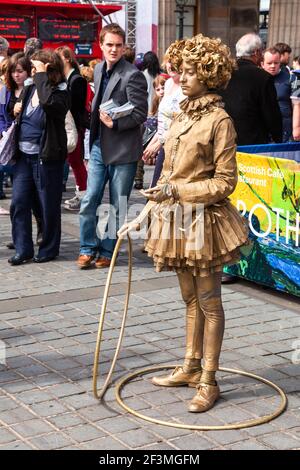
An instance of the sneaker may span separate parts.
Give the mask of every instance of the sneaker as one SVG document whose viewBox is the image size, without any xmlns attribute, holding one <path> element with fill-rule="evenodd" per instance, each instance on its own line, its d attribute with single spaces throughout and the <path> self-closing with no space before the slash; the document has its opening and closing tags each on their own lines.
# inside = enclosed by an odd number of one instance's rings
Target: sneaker
<svg viewBox="0 0 300 470">
<path fill-rule="evenodd" d="M 78 200 L 79 198 L 77 194 L 75 194 L 75 196 L 71 199 L 66 200 L 64 203 L 64 205 L 69 205 Z"/>
<path fill-rule="evenodd" d="M 64 207 L 66 210 L 73 211 L 78 211 L 80 210 L 81 200 L 78 196 L 76 196 L 72 199 L 68 201 L 70 202 L 67 204 L 65 203 Z"/>
</svg>

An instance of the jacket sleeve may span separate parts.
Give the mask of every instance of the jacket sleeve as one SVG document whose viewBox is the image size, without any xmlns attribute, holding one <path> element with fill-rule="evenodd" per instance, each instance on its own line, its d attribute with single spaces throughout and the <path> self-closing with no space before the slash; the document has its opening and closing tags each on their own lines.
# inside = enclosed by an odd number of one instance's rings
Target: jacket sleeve
<svg viewBox="0 0 300 470">
<path fill-rule="evenodd" d="M 278 103 L 276 90 L 275 86 L 271 77 L 266 82 L 265 87 L 261 89 L 261 112 L 265 123 L 270 135 L 274 142 L 278 143 L 282 142 L 282 118 L 280 110 Z"/>
<path fill-rule="evenodd" d="M 145 78 L 143 74 L 138 70 L 137 72 L 131 75 L 127 84 L 126 91 L 128 99 L 134 106 L 132 113 L 128 116 L 118 119 L 118 124 L 117 129 L 119 132 L 136 127 L 144 123 L 147 119 L 148 105 L 147 99 L 148 95 L 147 90 L 147 83 Z"/>
<path fill-rule="evenodd" d="M 70 93 L 71 95 L 71 111 L 74 118 L 75 116 L 75 121 L 80 121 L 80 117 L 82 120 L 84 114 L 86 101 L 87 91 L 87 81 L 80 75 L 76 76 L 76 78 L 71 81 Z"/>
<path fill-rule="evenodd" d="M 202 203 L 208 206 L 223 200 L 233 192 L 237 183 L 236 142 L 236 134 L 232 122 L 230 118 L 225 118 L 217 124 L 213 138 L 213 161 L 215 165 L 215 172 L 213 177 L 208 179 L 186 184 L 177 184 L 176 189 L 180 203 Z"/>
<path fill-rule="evenodd" d="M 37 88 L 37 91 L 40 103 L 45 113 L 54 118 L 60 118 L 64 120 L 69 107 L 69 102 L 67 90 L 62 91 L 52 87 L 48 80 L 47 73 L 45 72 L 39 72 L 34 77 L 34 82 Z"/>
</svg>

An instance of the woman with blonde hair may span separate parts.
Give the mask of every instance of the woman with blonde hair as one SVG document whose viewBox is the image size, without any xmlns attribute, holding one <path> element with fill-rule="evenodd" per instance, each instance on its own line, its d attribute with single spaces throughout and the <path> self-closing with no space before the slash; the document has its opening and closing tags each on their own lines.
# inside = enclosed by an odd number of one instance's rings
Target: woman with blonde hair
<svg viewBox="0 0 300 470">
<path fill-rule="evenodd" d="M 228 199 L 237 185 L 236 135 L 231 119 L 225 111 L 221 97 L 216 93 L 217 89 L 226 87 L 234 66 L 229 49 L 218 39 L 211 39 L 200 34 L 187 41 L 181 55 L 183 62 L 181 70 L 180 83 L 186 99 L 180 104 L 181 111 L 175 118 L 165 141 L 165 159 L 161 176 L 156 187 L 143 192 L 149 201 L 141 215 L 120 230 L 119 236 L 124 236 L 128 231 L 139 228 L 144 219 L 148 220 L 148 215 L 151 210 L 151 220 L 144 249 L 153 260 L 157 271 L 171 270 L 176 272 L 183 300 L 186 305 L 186 351 L 183 365 L 174 369 L 170 375 L 154 377 L 152 381 L 156 386 L 171 387 L 186 385 L 198 388 L 188 407 L 189 412 L 204 412 L 213 407 L 220 394 L 220 390 L 215 378 L 218 368 L 224 330 L 224 314 L 221 297 L 221 276 L 224 265 L 237 262 L 239 258 L 239 247 L 247 242 L 248 230 L 244 220 Z M 182 222 L 182 215 L 187 216 L 188 224 Z"/>
</svg>

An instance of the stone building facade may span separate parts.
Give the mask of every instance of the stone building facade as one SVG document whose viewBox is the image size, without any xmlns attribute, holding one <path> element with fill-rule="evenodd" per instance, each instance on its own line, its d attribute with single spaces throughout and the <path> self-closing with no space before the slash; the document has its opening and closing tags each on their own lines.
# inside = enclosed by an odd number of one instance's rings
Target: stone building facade
<svg viewBox="0 0 300 470">
<path fill-rule="evenodd" d="M 244 34 L 251 31 L 258 32 L 259 14 L 259 0 L 188 0 L 185 15 L 185 31 L 187 36 L 201 32 L 207 35 L 219 37 L 234 50 L 234 46 L 237 40 Z M 300 0 L 270 0 L 270 8 L 268 30 L 268 40 L 267 45 L 270 46 L 278 42 L 284 42 L 289 44 L 292 49 L 292 55 L 300 55 Z M 168 46 L 178 36 L 178 13 L 175 12 L 176 8 L 176 0 L 159 0 L 159 36 L 158 40 L 159 50 L 159 55 L 162 56 L 163 52 Z"/>
<path fill-rule="evenodd" d="M 259 0 L 187 0 L 185 19 L 185 35 L 188 36 L 201 32 L 205 35 L 219 37 L 234 50 L 234 46 L 237 40 L 244 34 L 251 31 L 258 32 L 259 4 Z M 159 0 L 159 55 L 162 56 L 163 52 L 168 46 L 172 42 L 178 37 L 178 13 L 176 13 L 176 0 Z"/>
</svg>

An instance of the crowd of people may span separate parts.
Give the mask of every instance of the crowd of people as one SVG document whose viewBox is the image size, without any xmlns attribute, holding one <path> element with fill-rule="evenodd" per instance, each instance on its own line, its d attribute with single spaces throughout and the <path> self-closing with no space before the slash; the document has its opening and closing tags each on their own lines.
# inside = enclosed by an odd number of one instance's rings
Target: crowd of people
<svg viewBox="0 0 300 470">
<path fill-rule="evenodd" d="M 12 163 L 1 167 L 0 193 L 3 197 L 3 173 L 11 177 L 13 186 L 10 213 L 12 232 L 10 246 L 16 252 L 8 261 L 13 267 L 31 261 L 42 263 L 51 261 L 59 255 L 61 232 L 61 213 L 62 195 L 70 165 L 76 181 L 76 196 L 64 203 L 66 210 L 79 210 L 80 228 L 80 251 L 76 262 L 80 269 L 109 267 L 117 239 L 146 223 L 147 235 L 144 249 L 153 260 L 157 271 L 171 270 L 176 272 L 183 300 L 186 305 L 186 351 L 183 364 L 166 376 L 153 377 L 152 381 L 157 386 L 170 387 L 188 385 L 198 389 L 188 408 L 190 412 L 203 412 L 213 407 L 220 394 L 216 378 L 224 330 L 224 314 L 221 298 L 222 269 L 225 265 L 239 261 L 239 249 L 248 241 L 248 229 L 246 221 L 228 200 L 237 185 L 236 146 L 285 142 L 300 140 L 300 82 L 299 57 L 295 58 L 295 70 L 288 69 L 290 47 L 281 43 L 263 51 L 261 39 L 254 33 L 245 34 L 236 44 L 236 61 L 232 59 L 229 48 L 218 39 L 207 38 L 200 34 L 192 38 L 173 42 L 166 51 L 162 67 L 153 52 L 135 57 L 134 51 L 125 46 L 126 34 L 118 24 L 108 24 L 100 32 L 100 45 L 103 55 L 102 62 L 80 67 L 71 49 L 64 46 L 56 50 L 44 49 L 37 38 L 29 38 L 23 51 L 7 57 L 8 42 L 0 37 L 1 82 L 0 99 L 0 133 L 3 139 L 10 126 L 15 125 L 15 150 Z M 133 186 L 143 189 L 143 164 L 155 165 L 151 187 L 141 193 L 149 200 L 139 217 L 130 223 L 125 223 L 127 205 Z M 103 195 L 108 183 L 110 210 L 105 232 L 101 235 L 98 230 Z M 181 230 L 179 238 L 175 234 L 180 211 L 188 203 L 192 209 L 191 226 Z M 120 105 L 130 104 L 130 111 L 116 118 L 105 111 L 109 99 Z M 66 123 L 69 110 L 74 122 L 75 146 L 69 151 L 69 138 Z M 202 204 L 204 221 L 198 241 L 192 228 L 198 223 L 197 204 Z M 37 253 L 32 239 L 32 213 L 38 225 Z"/>
<path fill-rule="evenodd" d="M 16 157 L 8 164 L 0 166 L 0 200 L 5 198 L 5 185 L 13 185 L 10 212 L 12 227 L 12 240 L 7 246 L 17 251 L 9 260 L 11 265 L 19 265 L 32 259 L 36 262 L 48 262 L 59 255 L 62 193 L 66 188 L 70 167 L 73 171 L 76 187 L 75 196 L 64 201 L 63 209 L 80 212 L 80 253 L 77 262 L 80 268 L 109 266 L 120 225 L 120 198 L 128 200 L 133 186 L 137 189 L 144 189 L 144 164 L 154 165 L 151 187 L 155 188 L 161 175 L 165 156 L 165 144 L 170 128 L 179 112 L 184 95 L 180 80 L 182 60 L 178 51 L 184 51 L 186 40 L 175 41 L 166 51 L 162 65 L 152 51 L 136 55 L 134 50 L 125 44 L 125 34 L 117 24 L 103 27 L 100 37 L 103 61 L 93 60 L 88 65 L 80 66 L 72 50 L 64 45 L 55 50 L 45 50 L 40 39 L 30 38 L 25 42 L 24 51 L 8 56 L 9 44 L 5 38 L 0 37 L 0 138 L 16 122 Z M 245 145 L 287 142 L 300 139 L 300 70 L 299 57 L 294 57 L 293 68 L 289 68 L 291 49 L 287 44 L 279 43 L 264 50 L 261 39 L 254 32 L 243 36 L 236 44 L 236 64 L 226 87 L 217 91 L 222 97 L 225 109 L 233 121 L 237 135 L 237 145 Z M 114 233 L 101 240 L 97 231 L 99 205 L 100 207 L 106 183 L 109 183 L 111 211 L 108 227 L 114 219 Z M 120 105 L 130 101 L 134 108 L 129 116 L 113 120 L 104 112 L 99 112 L 99 106 L 111 99 Z M 69 109 L 75 124 L 76 142 L 71 151 L 68 146 L 69 138 L 66 115 Z M 32 213 L 36 222 L 38 251 L 35 257 L 32 236 Z M 1 214 L 9 214 L 2 207 Z"/>
</svg>

